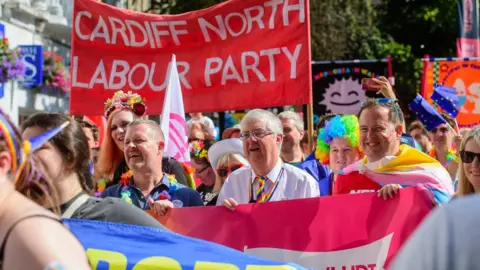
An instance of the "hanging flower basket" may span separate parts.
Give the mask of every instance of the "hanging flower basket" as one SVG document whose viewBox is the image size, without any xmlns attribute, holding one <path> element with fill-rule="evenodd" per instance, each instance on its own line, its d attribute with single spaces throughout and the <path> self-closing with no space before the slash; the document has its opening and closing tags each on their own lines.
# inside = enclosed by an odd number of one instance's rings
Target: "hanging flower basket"
<svg viewBox="0 0 480 270">
<path fill-rule="evenodd" d="M 0 83 L 5 83 L 10 80 L 16 80 L 22 78 L 25 72 L 26 67 L 22 60 L 20 56 L 20 48 L 12 50 L 9 47 L 9 43 L 7 38 L 2 38 L 4 39 L 0 39 Z"/>
<path fill-rule="evenodd" d="M 69 91 L 69 82 L 68 77 L 65 71 L 65 67 L 62 62 L 62 57 L 52 52 L 45 52 L 43 56 L 44 56 L 43 74 L 43 84 L 41 87 L 41 92 L 51 91 L 57 94 L 59 93 L 67 95 Z"/>
</svg>

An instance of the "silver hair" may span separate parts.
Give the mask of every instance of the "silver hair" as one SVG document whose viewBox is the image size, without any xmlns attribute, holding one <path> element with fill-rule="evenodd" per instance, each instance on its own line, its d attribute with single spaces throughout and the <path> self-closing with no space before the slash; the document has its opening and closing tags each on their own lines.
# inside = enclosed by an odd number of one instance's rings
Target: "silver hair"
<svg viewBox="0 0 480 270">
<path fill-rule="evenodd" d="M 304 122 L 302 118 L 301 118 L 299 114 L 293 111 L 286 111 L 282 112 L 277 116 L 281 119 L 288 119 L 293 120 L 294 124 L 298 131 L 304 131 Z"/>
<path fill-rule="evenodd" d="M 243 127 L 245 122 L 254 120 L 255 121 L 264 121 L 267 130 L 275 133 L 276 134 L 283 134 L 283 129 L 282 124 L 279 118 L 274 114 L 273 113 L 266 110 L 260 109 L 255 109 L 250 111 L 245 115 L 241 121 L 240 126 L 242 133 L 243 131 Z"/>
<path fill-rule="evenodd" d="M 241 121 L 240 126 L 241 132 L 245 131 L 244 130 L 244 124 L 248 121 L 264 121 L 266 130 L 274 133 L 275 137 L 279 134 L 283 134 L 283 126 L 279 118 L 273 113 L 266 110 L 260 109 L 255 109 L 250 111 L 245 115 Z M 282 145 L 283 141 L 278 144 L 278 155 L 280 155 Z"/>
</svg>

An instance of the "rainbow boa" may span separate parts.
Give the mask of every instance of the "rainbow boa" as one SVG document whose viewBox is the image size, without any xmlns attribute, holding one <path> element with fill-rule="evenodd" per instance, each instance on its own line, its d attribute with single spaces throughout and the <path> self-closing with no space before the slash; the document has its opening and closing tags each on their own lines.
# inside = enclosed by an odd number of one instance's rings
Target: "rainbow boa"
<svg viewBox="0 0 480 270">
<path fill-rule="evenodd" d="M 389 184 L 398 184 L 404 187 L 419 185 L 431 191 L 432 196 L 432 200 L 439 204 L 443 204 L 449 201 L 454 192 L 452 181 L 448 172 L 437 160 L 422 152 L 407 145 L 400 145 L 400 154 L 391 160 L 382 165 L 378 168 L 373 170 L 368 169 L 365 165 L 367 161 L 366 157 L 359 161 L 345 168 L 342 173 L 347 175 L 354 171 L 358 171 L 377 183 L 382 186 Z"/>
</svg>

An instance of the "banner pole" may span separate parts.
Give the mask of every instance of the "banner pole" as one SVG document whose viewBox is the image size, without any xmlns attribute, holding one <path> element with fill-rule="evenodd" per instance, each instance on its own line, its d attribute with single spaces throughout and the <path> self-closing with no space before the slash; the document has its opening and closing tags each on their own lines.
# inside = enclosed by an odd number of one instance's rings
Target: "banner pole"
<svg viewBox="0 0 480 270">
<path fill-rule="evenodd" d="M 421 84 L 420 91 L 419 91 L 421 96 L 424 96 L 426 89 L 425 90 L 426 86 L 427 79 L 426 75 L 428 70 L 428 61 L 424 61 L 423 64 L 423 71 L 421 80 Z M 424 59 L 429 59 L 429 55 L 427 54 L 425 54 L 424 57 Z"/>
<path fill-rule="evenodd" d="M 307 123 L 308 141 L 308 148 L 310 152 L 312 152 L 314 147 L 313 146 L 313 136 L 314 132 L 313 117 L 313 104 L 311 103 L 306 105 L 307 107 Z"/>
</svg>

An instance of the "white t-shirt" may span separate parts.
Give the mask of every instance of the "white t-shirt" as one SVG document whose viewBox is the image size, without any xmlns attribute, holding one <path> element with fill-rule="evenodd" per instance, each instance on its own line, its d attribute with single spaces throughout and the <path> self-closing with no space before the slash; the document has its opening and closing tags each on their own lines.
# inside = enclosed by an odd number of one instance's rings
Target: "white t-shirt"
<svg viewBox="0 0 480 270">
<path fill-rule="evenodd" d="M 269 201 L 276 201 L 296 199 L 306 198 L 319 197 L 320 193 L 318 184 L 312 176 L 306 172 L 294 166 L 283 163 L 279 157 L 276 165 L 266 176 L 268 180 L 265 183 L 265 188 L 268 193 L 275 186 L 275 182 L 280 181 L 273 192 Z M 250 166 L 246 166 L 231 173 L 226 180 L 221 190 L 217 201 L 217 205 L 222 205 L 223 201 L 228 198 L 233 198 L 239 204 L 248 204 L 252 199 L 256 201 L 256 191 L 259 186 L 258 180 L 255 180 L 256 176 Z"/>
</svg>

